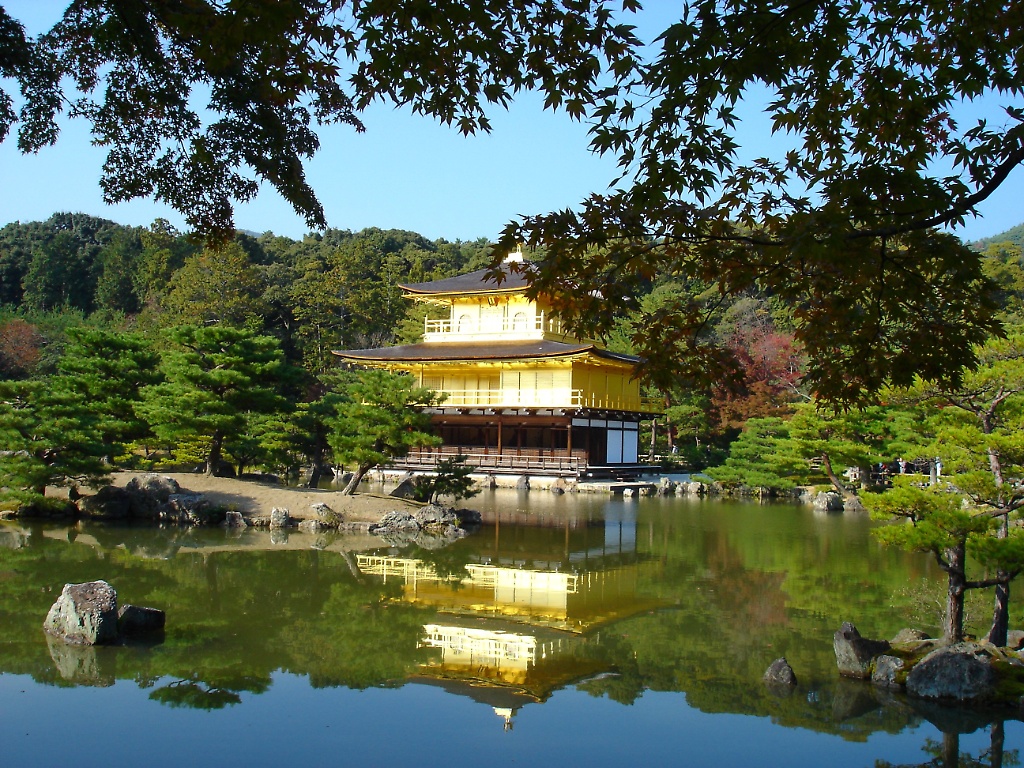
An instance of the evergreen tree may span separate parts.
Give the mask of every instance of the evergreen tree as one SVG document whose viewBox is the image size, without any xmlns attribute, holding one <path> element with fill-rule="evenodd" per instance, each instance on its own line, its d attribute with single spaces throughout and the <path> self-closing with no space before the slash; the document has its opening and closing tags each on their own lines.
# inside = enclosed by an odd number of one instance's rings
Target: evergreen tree
<svg viewBox="0 0 1024 768">
<path fill-rule="evenodd" d="M 29 504 L 41 502 L 47 486 L 75 486 L 82 484 L 95 487 L 104 483 L 111 467 L 103 461 L 105 447 L 101 438 L 101 415 L 66 386 L 56 386 L 53 379 L 0 382 L 0 461 L 0 499 L 10 499 Z"/>
<path fill-rule="evenodd" d="M 905 478 L 899 478 L 891 491 L 864 500 L 875 519 L 894 523 L 876 530 L 875 534 L 881 541 L 913 551 L 930 553 L 947 576 L 947 601 L 943 627 L 945 640 L 959 643 L 964 637 L 964 597 L 967 590 L 990 587 L 1009 582 L 1024 569 L 1024 531 L 1017 526 L 1006 536 L 999 537 L 1000 521 L 985 509 L 977 507 L 965 507 L 961 495 L 948 486 L 918 487 Z M 996 572 L 996 576 L 984 578 L 969 578 L 969 570 L 972 560 Z"/>
<path fill-rule="evenodd" d="M 807 476 L 809 469 L 808 463 L 793 453 L 788 443 L 789 433 L 787 423 L 780 418 L 750 419 L 744 430 L 730 448 L 730 454 L 724 465 L 706 470 L 706 474 L 724 485 L 734 487 L 745 486 L 769 493 L 792 489 L 796 484 L 793 478 L 802 479 Z"/>
<path fill-rule="evenodd" d="M 345 464 L 355 464 L 355 470 L 343 493 L 352 494 L 368 471 L 374 467 L 404 456 L 413 448 L 440 444 L 440 439 L 429 433 L 430 417 L 423 409 L 437 402 L 437 394 L 427 388 L 415 386 L 411 377 L 371 369 L 359 375 L 345 387 L 343 402 L 339 404 L 328 439 L 337 460 Z"/>
<path fill-rule="evenodd" d="M 204 459 L 206 473 L 220 473 L 225 442 L 245 430 L 247 413 L 272 413 L 284 404 L 279 392 L 285 373 L 285 364 L 277 341 L 271 337 L 256 335 L 250 331 L 218 326 L 201 327 L 183 326 L 171 330 L 169 337 L 176 347 L 165 354 L 161 367 L 166 382 L 143 389 L 141 409 L 157 436 L 170 443 L 199 436 L 209 440 Z"/>
<path fill-rule="evenodd" d="M 179 323 L 194 324 L 220 323 L 237 327 L 262 328 L 267 308 L 262 299 L 264 286 L 259 271 L 238 243 L 229 243 L 219 249 L 208 249 L 187 259 L 184 266 L 175 272 L 171 282 L 173 286 L 164 303 L 165 310 Z"/>
<path fill-rule="evenodd" d="M 118 456 L 124 443 L 139 439 L 148 433 L 148 424 L 136 412 L 142 388 L 157 383 L 159 358 L 145 338 L 137 335 L 109 332 L 93 328 L 68 328 L 69 342 L 57 367 L 61 375 L 53 380 L 56 386 L 75 394 L 97 414 L 100 438 L 105 447 L 106 455 L 111 461 Z"/>
</svg>

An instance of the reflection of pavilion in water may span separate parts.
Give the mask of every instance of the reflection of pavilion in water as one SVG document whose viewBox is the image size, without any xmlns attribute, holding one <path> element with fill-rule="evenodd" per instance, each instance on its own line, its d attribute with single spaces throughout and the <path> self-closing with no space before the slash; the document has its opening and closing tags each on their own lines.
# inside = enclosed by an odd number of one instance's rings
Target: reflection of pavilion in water
<svg viewBox="0 0 1024 768">
<path fill-rule="evenodd" d="M 631 509 L 624 509 L 621 514 L 608 515 L 603 525 L 561 530 L 550 528 L 494 528 L 491 543 L 484 545 L 461 575 L 440 575 L 431 564 L 416 559 L 374 555 L 356 555 L 362 573 L 402 581 L 404 600 L 437 608 L 441 613 L 455 614 L 450 621 L 425 624 L 420 646 L 440 649 L 440 658 L 424 664 L 418 680 L 491 705 L 510 729 L 512 716 L 523 704 L 542 701 L 557 687 L 609 670 L 596 650 L 601 641 L 594 631 L 603 625 L 658 606 L 659 602 L 638 597 L 638 583 L 645 570 L 658 565 L 636 553 L 636 521 Z"/>
<path fill-rule="evenodd" d="M 435 607 L 444 612 L 477 617 L 501 618 L 580 633 L 654 606 L 637 597 L 637 585 L 642 572 L 654 564 L 636 552 L 636 520 L 633 511 L 627 507 L 617 514 L 608 516 L 603 525 L 561 529 L 492 526 L 493 536 L 481 531 L 477 540 L 482 544 L 459 575 L 440 574 L 431 563 L 418 559 L 372 554 L 355 555 L 360 572 L 402 582 L 404 601 Z"/>
</svg>

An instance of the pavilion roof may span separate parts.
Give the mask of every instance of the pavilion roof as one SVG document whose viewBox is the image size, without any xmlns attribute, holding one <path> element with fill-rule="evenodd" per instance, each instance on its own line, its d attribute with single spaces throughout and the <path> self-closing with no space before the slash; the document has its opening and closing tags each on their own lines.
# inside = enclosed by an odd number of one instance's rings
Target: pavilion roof
<svg viewBox="0 0 1024 768">
<path fill-rule="evenodd" d="M 399 285 L 404 291 L 415 296 L 446 295 L 453 295 L 505 293 L 524 290 L 530 283 L 529 277 L 523 273 L 507 271 L 505 277 L 500 283 L 487 277 L 489 269 L 485 268 L 472 272 L 457 276 L 429 282 Z"/>
<path fill-rule="evenodd" d="M 488 361 L 562 358 L 588 354 L 624 363 L 636 364 L 640 358 L 628 355 L 609 351 L 588 343 L 570 343 L 546 340 L 529 340 L 525 341 L 509 341 L 422 343 L 370 349 L 336 350 L 332 353 L 348 361 L 370 363 Z"/>
</svg>

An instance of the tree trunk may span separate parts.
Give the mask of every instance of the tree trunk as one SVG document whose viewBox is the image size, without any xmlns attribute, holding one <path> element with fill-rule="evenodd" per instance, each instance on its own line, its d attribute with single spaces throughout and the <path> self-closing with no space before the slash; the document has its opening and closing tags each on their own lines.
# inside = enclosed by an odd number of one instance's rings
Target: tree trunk
<svg viewBox="0 0 1024 768">
<path fill-rule="evenodd" d="M 987 640 L 998 647 L 1006 646 L 1009 620 L 1010 575 L 1006 571 L 998 570 L 997 575 L 1001 583 L 997 584 L 995 588 L 993 618 Z M 996 485 L 1000 490 L 998 501 L 999 505 L 1004 508 L 1005 501 L 1002 495 L 1003 478 L 1000 457 L 997 451 L 990 447 L 988 451 L 990 470 Z M 1009 514 L 1002 514 L 1001 523 L 996 538 L 1003 539 L 1008 538 L 1009 526 Z M 983 425 L 986 435 L 992 431 L 991 426 L 988 420 L 984 420 Z"/>
<path fill-rule="evenodd" d="M 343 549 L 342 548 L 341 553 L 343 559 L 357 583 L 362 584 L 364 583 L 363 575 L 355 559 L 350 551 Z"/>
<path fill-rule="evenodd" d="M 823 452 L 820 457 L 826 474 L 836 491 L 845 497 L 846 493 L 846 489 L 836 475 L 832 466 L 830 458 L 827 452 Z"/>
<path fill-rule="evenodd" d="M 349 482 L 343 490 L 341 495 L 352 495 L 356 490 L 364 475 L 375 465 L 371 464 L 367 465 L 359 465 L 353 475 Z"/>
<path fill-rule="evenodd" d="M 964 638 L 963 626 L 964 616 L 964 597 L 966 589 L 965 566 L 965 544 L 947 550 L 948 566 L 948 577 L 947 604 L 943 627 L 944 637 L 950 643 L 961 642 Z"/>
<path fill-rule="evenodd" d="M 320 461 L 314 461 L 312 465 L 309 479 L 306 485 L 307 488 L 317 489 L 324 474 L 324 464 Z"/>
<path fill-rule="evenodd" d="M 992 623 L 987 637 L 987 641 L 998 647 L 1005 647 L 1007 643 L 1008 626 L 1009 622 L 1010 574 L 1004 571 L 998 571 L 997 575 L 1001 582 L 995 586 L 994 607 Z"/>
<path fill-rule="evenodd" d="M 943 768 L 958 768 L 960 764 L 959 758 L 960 748 L 960 743 L 959 734 L 955 732 L 949 733 L 943 733 L 942 754 L 942 764 Z"/>
<path fill-rule="evenodd" d="M 1003 720 L 997 720 L 991 724 L 989 757 L 990 763 L 990 768 L 1002 768 L 1003 764 L 1004 752 L 1005 729 Z"/>
<path fill-rule="evenodd" d="M 223 436 L 219 432 L 215 432 L 212 437 L 205 474 L 209 476 L 217 476 L 222 459 L 222 452 Z"/>
</svg>

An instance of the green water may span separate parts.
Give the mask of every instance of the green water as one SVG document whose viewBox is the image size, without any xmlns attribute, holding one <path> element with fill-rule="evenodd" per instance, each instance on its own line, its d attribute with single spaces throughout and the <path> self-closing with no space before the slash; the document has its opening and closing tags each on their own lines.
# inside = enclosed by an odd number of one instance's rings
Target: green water
<svg viewBox="0 0 1024 768">
<path fill-rule="evenodd" d="M 677 499 L 615 500 L 603 497 L 499 492 L 471 500 L 487 521 L 475 534 L 445 549 L 393 549 L 372 538 L 202 530 L 0 524 L 0 739 L 8 765 L 51 765 L 80 750 L 84 765 L 109 765 L 104 738 L 126 755 L 145 750 L 148 765 L 337 763 L 450 765 L 585 762 L 590 764 L 817 765 L 931 764 L 946 765 L 958 750 L 979 757 L 998 736 L 1007 751 L 1024 746 L 1021 722 L 992 726 L 989 714 L 928 708 L 836 675 L 830 637 L 844 620 L 853 620 L 865 636 L 889 637 L 904 625 L 935 629 L 939 615 L 926 603 L 941 590 L 941 575 L 927 559 L 882 548 L 871 540 L 864 516 L 816 514 L 804 507 Z M 65 582 L 109 580 L 122 601 L 165 609 L 169 627 L 160 642 L 116 648 L 76 649 L 48 642 L 41 621 Z M 759 678 L 779 655 L 788 658 L 801 683 L 788 697 L 765 690 Z"/>
</svg>

